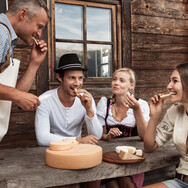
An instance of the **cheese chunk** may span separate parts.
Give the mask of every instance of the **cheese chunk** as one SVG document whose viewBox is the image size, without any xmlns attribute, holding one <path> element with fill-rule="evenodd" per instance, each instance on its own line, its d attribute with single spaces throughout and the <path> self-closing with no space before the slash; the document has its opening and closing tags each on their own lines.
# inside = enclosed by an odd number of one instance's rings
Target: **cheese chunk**
<svg viewBox="0 0 188 188">
<path fill-rule="evenodd" d="M 72 142 L 70 143 L 74 144 L 79 144 L 75 139 L 69 138 L 67 139 L 63 139 L 62 141 Z"/>
<path fill-rule="evenodd" d="M 63 141 L 56 141 L 50 142 L 50 150 L 57 151 L 62 151 L 71 149 L 73 145 L 72 143 L 73 142 L 69 140 L 65 141 L 61 140 Z"/>
<path fill-rule="evenodd" d="M 143 151 L 141 149 L 137 149 L 139 150 L 136 150 L 135 155 L 139 156 L 143 156 Z"/>
<path fill-rule="evenodd" d="M 93 167 L 99 165 L 102 161 L 102 149 L 100 146 L 88 144 L 78 144 L 76 145 L 72 145 L 72 149 L 64 151 L 52 151 L 51 149 L 47 148 L 46 151 L 46 164 L 51 167 L 55 168 L 66 169 L 84 169 Z"/>
<path fill-rule="evenodd" d="M 128 153 L 134 154 L 136 150 L 136 148 L 132 146 L 117 146 L 115 149 L 116 153 L 120 153 L 121 149 L 122 151 L 127 150 L 130 152 Z"/>
<path fill-rule="evenodd" d="M 133 160 L 138 159 L 143 159 L 141 157 L 131 154 L 131 153 L 120 150 L 119 156 L 121 160 L 132 160 L 135 159 Z"/>
</svg>

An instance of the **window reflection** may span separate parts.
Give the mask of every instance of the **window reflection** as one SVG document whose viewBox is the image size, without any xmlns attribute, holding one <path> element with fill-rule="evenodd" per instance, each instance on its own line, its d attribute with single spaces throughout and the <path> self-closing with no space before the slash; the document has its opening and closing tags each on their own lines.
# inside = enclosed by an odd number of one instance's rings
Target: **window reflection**
<svg viewBox="0 0 188 188">
<path fill-rule="evenodd" d="M 108 8 L 91 7 L 87 6 L 59 3 L 55 3 L 55 39 L 57 39 L 55 43 L 56 51 L 56 68 L 60 58 L 63 54 L 72 53 L 76 53 L 85 68 L 86 66 L 84 63 L 87 62 L 87 66 L 88 69 L 87 73 L 87 77 L 111 77 L 112 73 L 112 43 L 113 45 L 112 36 L 112 27 L 111 23 L 112 17 L 112 9 Z M 86 20 L 86 27 L 83 27 L 83 20 Z M 84 56 L 87 52 L 87 58 L 84 60 Z M 86 37 L 83 37 L 84 33 L 88 33 Z M 86 11 L 86 15 L 82 13 Z M 82 16 L 86 16 L 85 18 Z"/>
<path fill-rule="evenodd" d="M 60 57 L 65 54 L 72 53 L 76 53 L 78 55 L 79 59 L 82 63 L 82 66 L 84 62 L 83 61 L 83 45 L 78 43 L 67 43 L 59 42 L 57 43 L 56 44 L 56 68 L 57 68 L 59 61 Z"/>
<path fill-rule="evenodd" d="M 86 9 L 87 27 L 87 40 L 98 41 L 111 41 L 111 9 L 98 8 L 88 7 Z"/>
<path fill-rule="evenodd" d="M 112 67 L 111 68 L 112 62 L 112 54 L 111 45 L 95 45 L 91 44 L 87 46 L 88 48 L 87 54 L 88 66 L 88 77 L 111 77 Z"/>
<path fill-rule="evenodd" d="M 71 5 L 58 3 L 55 3 L 55 30 L 56 38 L 70 39 L 81 40 L 83 39 L 83 10 L 82 6 Z"/>
</svg>

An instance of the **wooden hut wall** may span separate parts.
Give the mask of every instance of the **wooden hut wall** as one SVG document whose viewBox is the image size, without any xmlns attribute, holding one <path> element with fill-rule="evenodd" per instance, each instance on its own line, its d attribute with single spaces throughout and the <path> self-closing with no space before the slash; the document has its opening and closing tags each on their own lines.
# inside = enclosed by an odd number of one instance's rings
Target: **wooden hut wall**
<svg viewBox="0 0 188 188">
<path fill-rule="evenodd" d="M 152 96 L 159 91 L 162 91 L 166 89 L 166 87 L 170 80 L 170 75 L 177 64 L 182 63 L 188 62 L 188 16 L 187 11 L 188 5 L 186 1 L 180 0 L 134 0 L 131 5 L 131 27 L 132 49 L 132 67 L 135 71 L 137 80 L 136 94 L 143 99 L 148 100 Z M 165 113 L 166 109 L 170 107 L 170 106 L 167 102 L 163 111 L 163 115 Z"/>
<path fill-rule="evenodd" d="M 133 68 L 136 73 L 137 82 L 136 89 L 136 97 L 148 100 L 156 91 L 164 90 L 169 80 L 169 77 L 175 65 L 182 63 L 187 61 L 188 57 L 187 53 L 188 49 L 188 19 L 187 10 L 188 6 L 186 0 L 133 0 L 123 0 L 119 1 L 105 0 L 87 0 L 90 2 L 116 4 L 121 6 L 121 18 L 116 18 L 121 20 L 121 36 L 122 56 L 118 57 L 122 62 L 120 66 L 125 66 Z M 26 112 L 20 109 L 13 103 L 8 133 L 6 135 L 0 143 L 0 149 L 15 147 L 26 147 L 37 146 L 34 129 L 34 118 L 35 112 Z M 30 92 L 38 95 L 49 88 L 55 87 L 48 82 L 48 58 L 46 57 L 45 61 L 41 66 L 34 81 Z M 29 61 L 30 47 L 20 41 L 15 50 L 15 58 L 20 59 L 21 63 L 19 74 L 22 75 L 27 66 L 28 61 Z M 102 95 L 110 95 L 110 85 L 104 87 L 100 85 L 92 85 L 91 88 L 88 82 L 84 87 L 92 93 L 96 101 L 97 102 Z M 43 35 L 43 36 L 47 42 L 47 29 Z M 10 6 L 12 0 L 8 0 Z M 91 79 L 90 83 L 95 81 Z M 166 108 L 170 107 L 166 104 Z"/>
</svg>

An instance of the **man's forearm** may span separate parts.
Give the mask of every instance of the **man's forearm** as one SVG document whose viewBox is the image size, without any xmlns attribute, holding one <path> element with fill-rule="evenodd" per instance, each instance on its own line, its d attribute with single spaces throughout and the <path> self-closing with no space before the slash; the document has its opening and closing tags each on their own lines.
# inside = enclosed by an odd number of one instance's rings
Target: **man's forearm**
<svg viewBox="0 0 188 188">
<path fill-rule="evenodd" d="M 15 94 L 19 91 L 18 90 L 12 87 L 7 86 L 2 84 L 0 84 L 0 100 L 3 100 L 16 101 L 16 98 L 17 94 Z"/>
<path fill-rule="evenodd" d="M 26 91 L 25 92 L 29 91 L 31 87 L 37 71 L 39 67 L 40 66 L 35 65 L 31 65 L 31 62 L 28 66 L 28 67 L 23 76 L 17 81 L 16 88 L 22 91 Z"/>
</svg>

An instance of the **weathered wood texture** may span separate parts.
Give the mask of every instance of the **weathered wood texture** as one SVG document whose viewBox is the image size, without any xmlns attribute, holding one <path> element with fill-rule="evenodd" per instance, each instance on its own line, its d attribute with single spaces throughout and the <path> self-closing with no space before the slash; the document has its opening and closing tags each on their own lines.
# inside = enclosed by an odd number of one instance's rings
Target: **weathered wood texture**
<svg viewBox="0 0 188 188">
<path fill-rule="evenodd" d="M 149 101 L 150 97 L 159 91 L 164 90 L 169 80 L 169 77 L 173 69 L 177 64 L 187 62 L 188 58 L 188 4 L 187 0 L 120 0 L 88 0 L 88 2 L 95 2 L 116 5 L 119 12 L 121 9 L 121 18 L 117 16 L 117 24 L 121 26 L 121 34 L 119 30 L 117 36 L 121 36 L 121 44 L 122 53 L 117 50 L 117 54 L 122 54 L 120 58 L 118 55 L 118 62 L 122 60 L 121 64 L 117 67 L 125 66 L 133 68 L 135 70 L 137 82 L 135 97 Z M 34 131 L 34 112 L 25 112 L 13 104 L 9 129 L 7 134 L 0 144 L 0 149 L 5 148 L 36 146 L 37 144 Z M 48 81 L 48 75 L 51 70 L 47 65 L 50 65 L 51 57 L 48 57 L 39 69 L 36 79 L 34 81 L 30 92 L 37 94 L 40 94 L 49 87 L 51 89 L 57 87 L 57 83 Z M 84 86 L 94 97 L 96 102 L 98 102 L 101 96 L 111 96 L 110 79 L 106 80 L 103 79 L 99 80 L 90 78 L 85 82 Z M 16 58 L 21 60 L 21 65 L 19 73 L 21 76 L 26 69 L 29 59 L 30 47 L 20 40 L 14 52 Z M 165 108 L 163 111 L 163 115 L 170 105 L 165 103 Z M 51 49 L 50 42 L 47 38 L 46 32 L 44 36 L 49 43 L 49 48 Z M 10 6 L 12 0 L 8 0 Z M 84 135 L 86 131 L 84 127 Z"/>
<path fill-rule="evenodd" d="M 146 160 L 140 163 L 134 164 L 130 164 L 120 165 L 111 163 L 103 162 L 99 165 L 93 168 L 80 170 L 68 170 L 56 169 L 48 167 L 45 163 L 45 147 L 23 148 L 1 150 L 0 154 L 0 185 L 3 184 L 6 186 L 1 186 L 2 188 L 7 187 L 11 188 L 16 187 L 51 187 L 70 184 L 99 180 L 103 179 L 119 177 L 141 173 L 146 172 L 165 167 L 177 165 L 179 161 L 179 155 L 172 142 L 168 142 L 165 146 L 152 153 L 144 153 Z M 112 141 L 107 142 L 105 141 L 100 141 L 98 145 L 102 146 L 104 152 L 114 150 L 116 146 L 123 145 L 127 145 L 134 146 L 137 148 L 143 149 L 143 142 L 137 137 L 133 137 L 129 138 L 115 139 Z M 163 172 L 157 176 L 162 178 Z"/>
<path fill-rule="evenodd" d="M 132 66 L 136 71 L 138 75 L 142 75 L 142 71 L 139 70 L 145 70 L 146 74 L 146 77 L 142 79 L 142 84 L 148 84 L 148 75 L 151 83 L 155 82 L 155 77 L 154 79 L 153 74 L 160 76 L 165 73 L 158 81 L 162 84 L 166 85 L 167 77 L 170 75 L 171 71 L 177 64 L 186 62 L 188 61 L 188 57 L 187 53 L 188 49 L 188 12 L 186 11 L 188 4 L 186 4 L 182 1 L 160 0 L 162 1 L 152 0 L 137 0 L 132 2 L 131 13 L 132 55 Z M 136 79 L 139 81 L 141 79 Z M 152 76 L 150 79 L 150 75 Z"/>
</svg>

